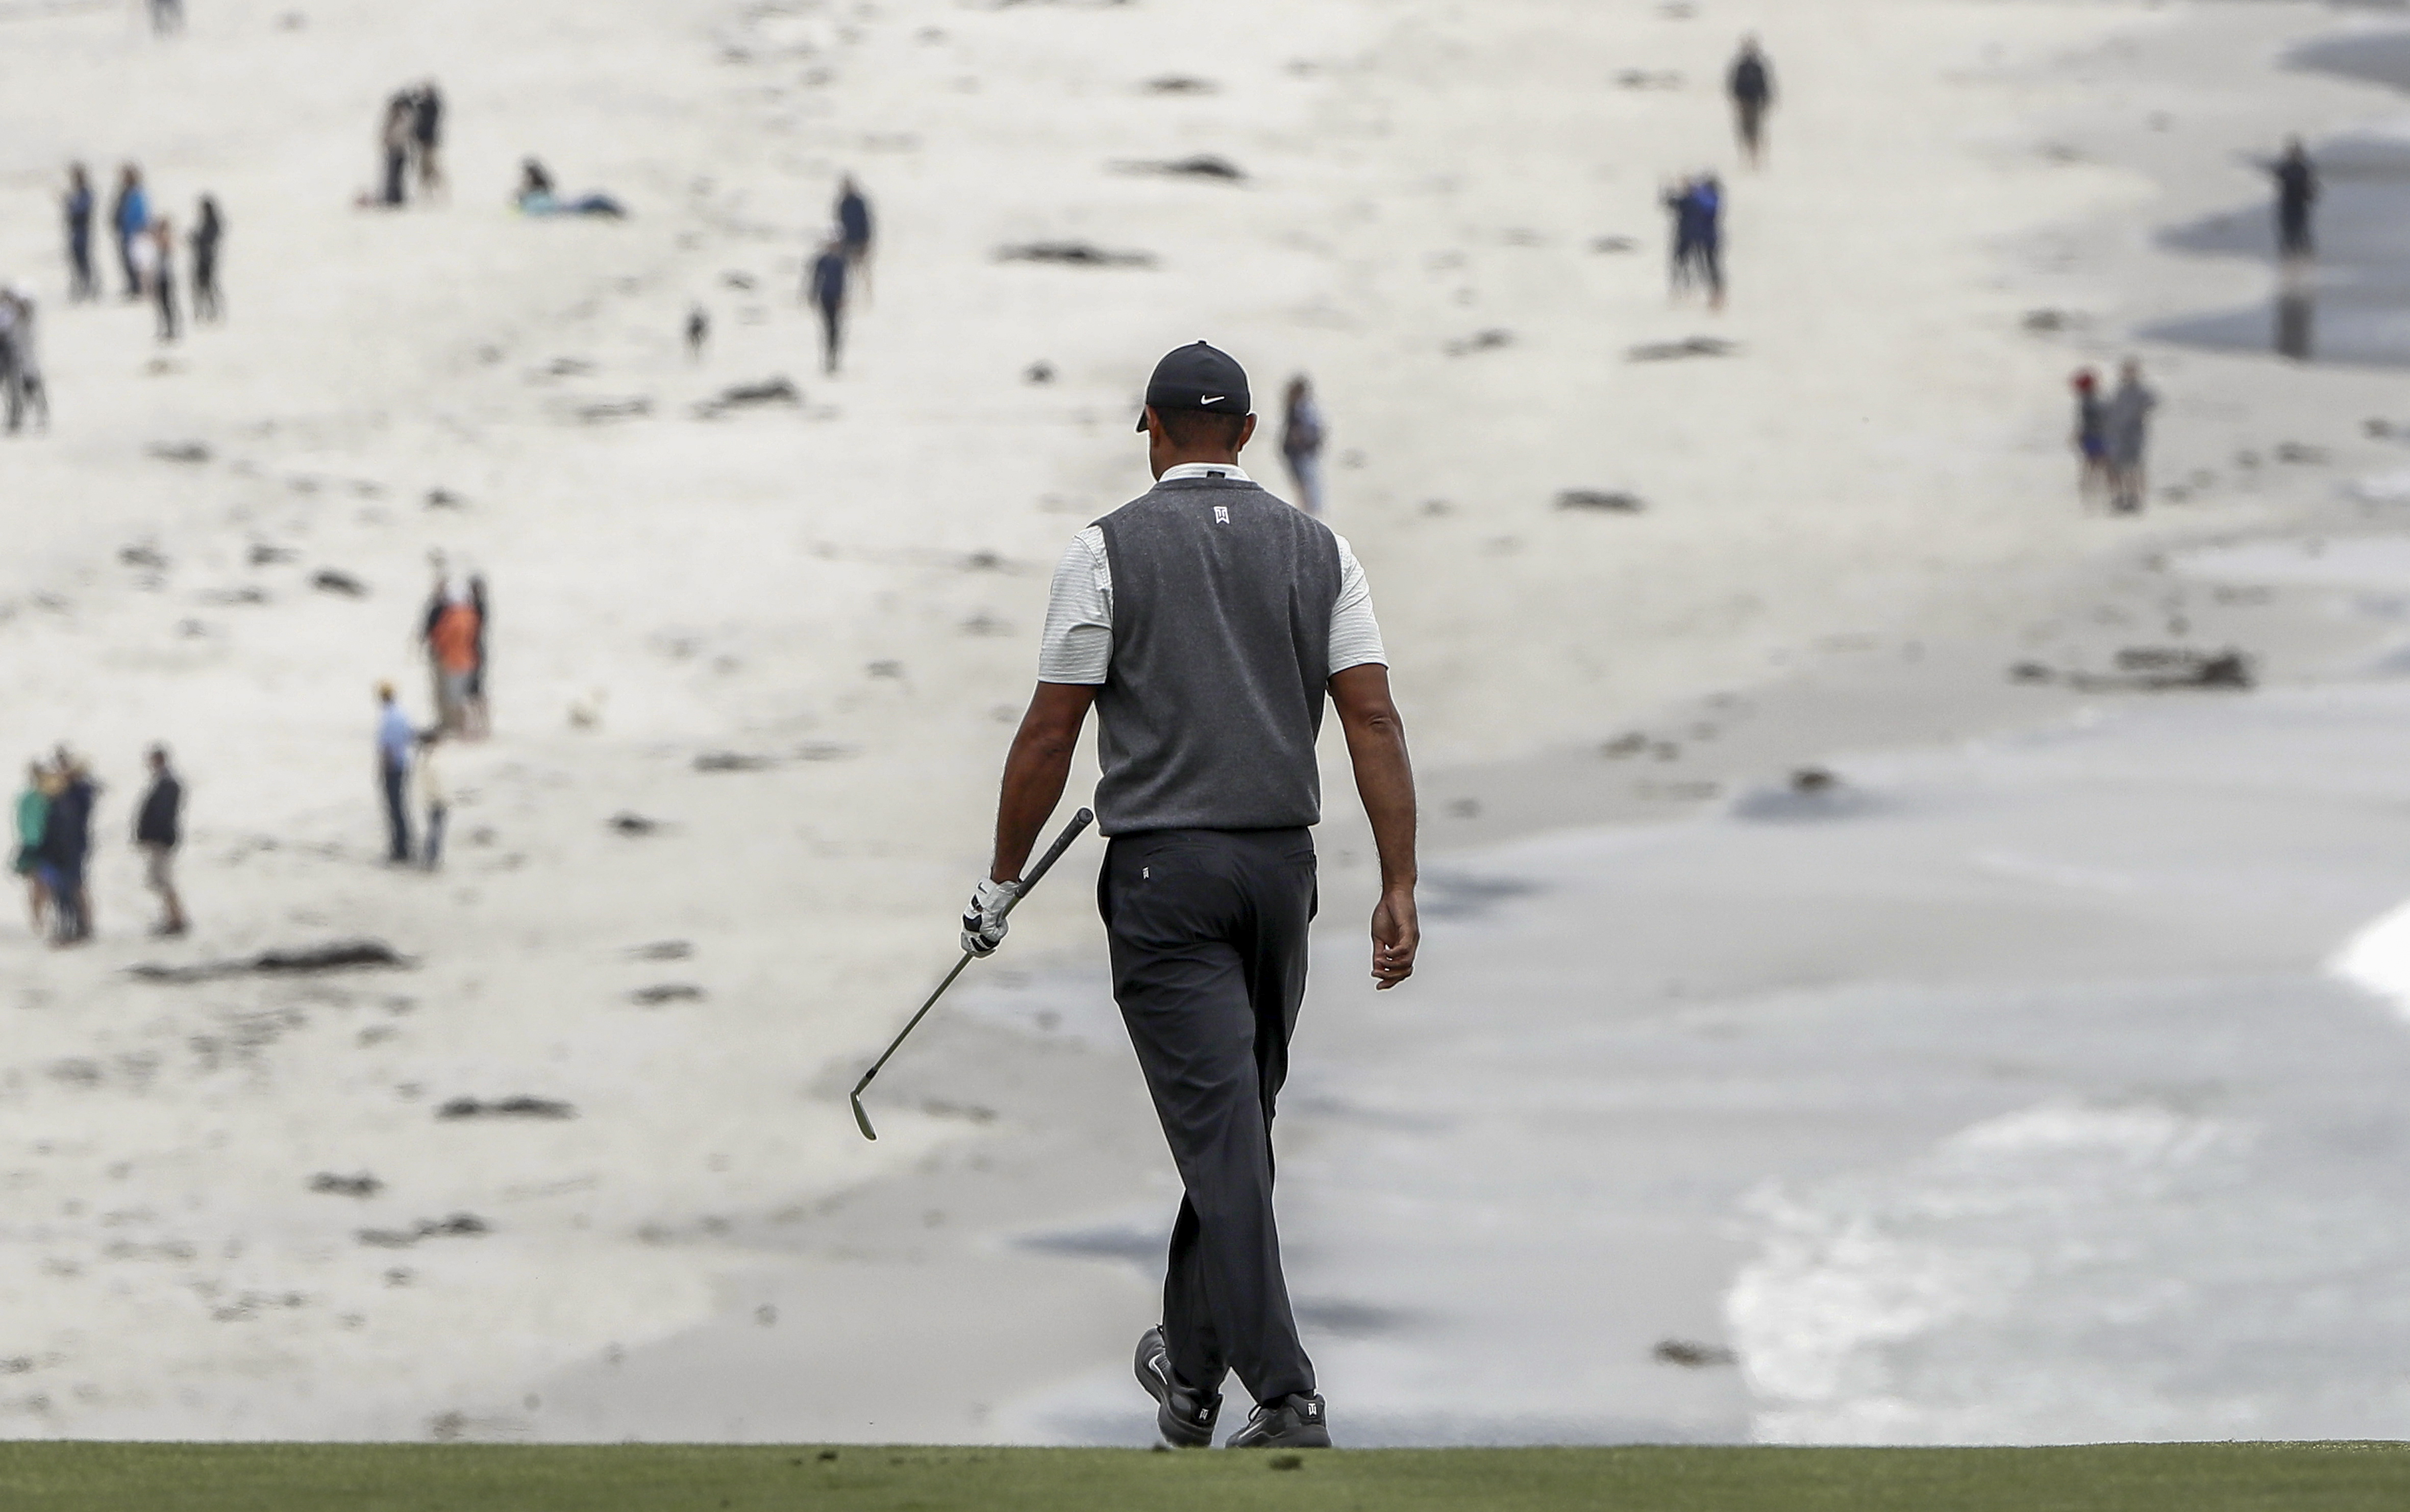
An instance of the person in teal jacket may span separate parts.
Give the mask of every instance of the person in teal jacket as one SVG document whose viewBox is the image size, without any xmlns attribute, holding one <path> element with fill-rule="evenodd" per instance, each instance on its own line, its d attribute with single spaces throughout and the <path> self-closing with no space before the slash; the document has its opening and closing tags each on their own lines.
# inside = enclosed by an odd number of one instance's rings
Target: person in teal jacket
<svg viewBox="0 0 2410 1512">
<path fill-rule="evenodd" d="M 37 761 L 29 765 L 26 789 L 18 797 L 15 813 L 16 849 L 12 863 L 15 871 L 28 881 L 31 926 L 37 939 L 43 934 L 48 903 L 47 890 L 36 857 L 45 834 L 50 805 L 45 770 Z"/>
</svg>

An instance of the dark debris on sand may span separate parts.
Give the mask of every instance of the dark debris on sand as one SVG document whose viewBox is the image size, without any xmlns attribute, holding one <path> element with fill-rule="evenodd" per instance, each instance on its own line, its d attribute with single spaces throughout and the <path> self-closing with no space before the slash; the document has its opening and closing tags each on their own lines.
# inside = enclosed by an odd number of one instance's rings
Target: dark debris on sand
<svg viewBox="0 0 2410 1512">
<path fill-rule="evenodd" d="M 1141 267 L 1154 266 L 1156 260 L 1152 253 L 1129 251 L 1109 251 L 1085 242 L 1048 240 L 1009 245 L 999 249 L 995 255 L 998 261 L 1037 263 L 1086 267 L 1124 266 Z"/>
<path fill-rule="evenodd" d="M 408 1247 L 424 1239 L 439 1237 L 478 1237 L 492 1232 L 491 1225 L 473 1214 L 457 1213 L 441 1220 L 422 1220 L 408 1230 L 366 1229 L 357 1231 L 357 1241 L 365 1246 L 394 1248 Z"/>
<path fill-rule="evenodd" d="M 1198 154 L 1176 160 L 1125 160 L 1114 164 L 1115 172 L 1215 180 L 1227 182 L 1243 182 L 1246 177 L 1244 171 L 1226 158 L 1212 154 Z"/>
<path fill-rule="evenodd" d="M 706 996 L 701 987 L 689 984 L 659 984 L 636 989 L 629 994 L 630 1001 L 640 1006 L 658 1006 L 673 1002 L 700 1001 Z"/>
<path fill-rule="evenodd" d="M 379 940 L 356 939 L 312 946 L 269 950 L 253 957 L 175 966 L 146 963 L 129 967 L 129 973 L 142 980 L 170 984 L 211 981 L 245 974 L 291 975 L 346 970 L 409 968 L 416 963 Z"/>
<path fill-rule="evenodd" d="M 1667 1339 L 1656 1344 L 1651 1357 L 1660 1362 L 1695 1369 L 1715 1366 L 1729 1366 L 1738 1363 L 1736 1352 L 1728 1347 L 1680 1339 Z"/>
<path fill-rule="evenodd" d="M 804 401 L 804 395 L 791 381 L 782 374 L 756 382 L 736 384 L 724 389 L 717 396 L 695 406 L 695 411 L 699 418 L 715 418 L 740 410 L 770 406 L 799 407 Z"/>
<path fill-rule="evenodd" d="M 362 1199 L 372 1197 L 384 1189 L 385 1182 L 369 1173 L 346 1175 L 329 1172 L 319 1172 L 311 1178 L 307 1188 L 312 1192 Z"/>
<path fill-rule="evenodd" d="M 1709 357 L 1732 355 L 1739 350 L 1737 343 L 1718 337 L 1696 336 L 1677 341 L 1645 343 L 1629 348 L 1627 359 L 1635 362 L 1663 361 L 1703 356 Z"/>
<path fill-rule="evenodd" d="M 568 1102 L 521 1094 L 488 1102 L 470 1097 L 454 1098 L 444 1102 L 435 1111 L 438 1120 L 450 1121 L 484 1118 L 525 1118 L 565 1120 L 576 1116 L 574 1107 Z"/>
<path fill-rule="evenodd" d="M 369 590 L 365 583 L 352 574 L 335 569 L 322 569 L 311 576 L 311 585 L 315 589 L 342 597 L 358 598 L 367 597 Z"/>
<path fill-rule="evenodd" d="M 2020 662 L 2009 670 L 2011 681 L 2032 684 L 2059 684 L 2082 691 L 2160 691 L 2187 689 L 2248 690 L 2257 683 L 2251 656 L 2232 648 L 2211 653 L 2185 648 L 2125 648 L 2116 653 L 2113 672 L 2104 673 L 2059 670 L 2033 661 Z"/>
<path fill-rule="evenodd" d="M 1554 507 L 1561 511 L 1572 510 L 1640 514 L 1646 510 L 1646 503 L 1636 496 L 1627 492 L 1581 489 L 1569 489 L 1558 493 Z"/>
<path fill-rule="evenodd" d="M 1445 350 L 1449 356 L 1461 356 L 1484 351 L 1502 349 L 1514 344 L 1513 333 L 1502 328 L 1490 328 L 1478 332 L 1472 336 L 1446 343 Z"/>
</svg>

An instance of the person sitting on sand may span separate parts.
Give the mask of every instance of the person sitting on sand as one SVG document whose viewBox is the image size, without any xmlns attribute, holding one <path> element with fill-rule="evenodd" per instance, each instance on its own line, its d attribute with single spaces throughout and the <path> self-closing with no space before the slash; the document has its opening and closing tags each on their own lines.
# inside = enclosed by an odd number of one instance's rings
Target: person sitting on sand
<svg viewBox="0 0 2410 1512">
<path fill-rule="evenodd" d="M 593 216 L 615 219 L 626 218 L 627 210 L 608 195 L 592 192 L 572 201 L 559 198 L 551 176 L 535 158 L 523 161 L 522 182 L 514 201 L 521 213 L 541 217 L 570 215 Z"/>
</svg>

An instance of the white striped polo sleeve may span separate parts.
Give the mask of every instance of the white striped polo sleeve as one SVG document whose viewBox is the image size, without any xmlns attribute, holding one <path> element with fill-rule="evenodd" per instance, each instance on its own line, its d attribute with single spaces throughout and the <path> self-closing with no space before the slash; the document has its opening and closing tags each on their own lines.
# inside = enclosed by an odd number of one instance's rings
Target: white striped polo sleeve
<svg viewBox="0 0 2410 1512">
<path fill-rule="evenodd" d="M 1112 643 L 1111 580 L 1102 528 L 1091 525 L 1074 539 L 1059 562 L 1051 587 L 1039 654 L 1038 681 L 1049 683 L 1101 686 L 1107 680 Z"/>
<path fill-rule="evenodd" d="M 1337 537 L 1341 564 L 1341 586 L 1331 613 L 1328 670 L 1332 675 L 1356 666 L 1370 664 L 1388 665 L 1365 574 L 1344 537 Z"/>
</svg>

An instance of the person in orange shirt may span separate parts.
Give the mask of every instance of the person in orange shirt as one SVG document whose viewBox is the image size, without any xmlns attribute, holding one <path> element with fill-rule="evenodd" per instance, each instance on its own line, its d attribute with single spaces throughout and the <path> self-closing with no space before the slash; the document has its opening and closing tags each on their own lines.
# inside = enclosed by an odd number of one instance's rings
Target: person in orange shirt
<svg viewBox="0 0 2410 1512">
<path fill-rule="evenodd" d="M 444 606 L 428 637 L 430 650 L 437 666 L 440 693 L 439 721 L 446 733 L 459 733 L 464 727 L 471 683 L 477 665 L 478 612 L 471 602 L 455 598 Z"/>
</svg>

